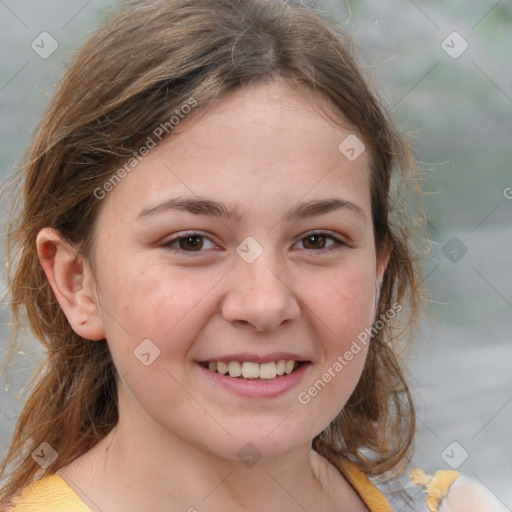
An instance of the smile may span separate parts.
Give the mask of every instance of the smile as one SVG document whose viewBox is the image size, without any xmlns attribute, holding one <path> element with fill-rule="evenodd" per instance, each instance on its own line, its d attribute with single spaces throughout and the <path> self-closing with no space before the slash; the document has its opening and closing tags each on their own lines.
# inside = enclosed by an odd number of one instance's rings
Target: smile
<svg viewBox="0 0 512 512">
<path fill-rule="evenodd" d="M 289 375 L 298 369 L 304 362 L 289 360 L 281 360 L 262 363 L 244 361 L 244 362 L 235 361 L 223 362 L 205 362 L 200 364 L 212 372 L 224 375 L 229 374 L 230 378 L 247 379 L 270 380 L 285 375 Z"/>
<path fill-rule="evenodd" d="M 309 376 L 313 365 L 310 361 L 284 360 L 280 359 L 276 361 L 267 361 L 260 363 L 252 361 L 205 361 L 196 363 L 196 367 L 207 380 L 222 389 L 246 398 L 262 399 L 275 398 L 303 385 L 303 381 Z"/>
</svg>

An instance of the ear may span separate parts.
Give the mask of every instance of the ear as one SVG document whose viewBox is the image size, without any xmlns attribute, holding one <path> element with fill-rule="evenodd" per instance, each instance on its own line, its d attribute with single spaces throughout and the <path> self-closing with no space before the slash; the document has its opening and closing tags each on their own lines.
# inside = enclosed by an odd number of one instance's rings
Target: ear
<svg viewBox="0 0 512 512">
<path fill-rule="evenodd" d="M 77 255 L 77 251 L 64 240 L 59 231 L 51 228 L 43 228 L 37 235 L 36 243 L 39 260 L 56 297 L 73 330 L 81 337 L 92 340 L 100 340 L 105 338 L 106 336 L 100 312 L 99 302 L 96 295 L 96 289 L 91 269 L 83 256 Z"/>
</svg>

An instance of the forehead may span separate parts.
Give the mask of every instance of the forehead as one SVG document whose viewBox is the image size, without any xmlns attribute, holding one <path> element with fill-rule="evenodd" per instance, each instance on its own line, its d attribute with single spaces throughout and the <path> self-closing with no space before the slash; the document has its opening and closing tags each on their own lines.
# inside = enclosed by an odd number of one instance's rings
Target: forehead
<svg viewBox="0 0 512 512">
<path fill-rule="evenodd" d="M 169 138 L 165 139 L 140 160 L 136 167 L 108 195 L 106 200 L 119 214 L 123 212 L 134 218 L 142 208 L 178 195 L 217 197 L 219 201 L 236 202 L 261 215 L 262 211 L 276 211 L 276 207 L 291 206 L 299 201 L 341 194 L 347 200 L 362 203 L 362 209 L 370 204 L 368 152 L 364 151 L 354 160 L 349 160 L 339 148 L 346 138 L 356 136 L 357 132 L 340 116 L 340 123 L 335 123 L 325 115 L 325 110 L 335 108 L 324 95 L 305 86 L 293 87 L 283 81 L 238 88 L 207 107 L 193 111 L 176 126 Z"/>
</svg>

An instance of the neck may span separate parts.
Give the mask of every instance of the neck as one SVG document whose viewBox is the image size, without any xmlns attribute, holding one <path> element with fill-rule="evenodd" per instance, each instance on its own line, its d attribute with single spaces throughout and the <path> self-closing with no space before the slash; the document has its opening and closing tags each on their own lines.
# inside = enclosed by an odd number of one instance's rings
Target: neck
<svg viewBox="0 0 512 512">
<path fill-rule="evenodd" d="M 334 504 L 315 475 L 311 462 L 309 444 L 297 447 L 285 454 L 233 460 L 220 457 L 209 451 L 190 445 L 166 432 L 165 439 L 157 436 L 146 438 L 132 434 L 134 429 L 128 429 L 121 421 L 112 432 L 89 452 L 87 457 L 73 471 L 63 468 L 60 473 L 94 512 L 139 511 L 150 507 L 153 512 L 167 512 L 171 509 L 193 512 L 205 510 L 252 511 L 285 510 L 289 511 L 320 510 L 337 510 L 339 505 Z"/>
</svg>

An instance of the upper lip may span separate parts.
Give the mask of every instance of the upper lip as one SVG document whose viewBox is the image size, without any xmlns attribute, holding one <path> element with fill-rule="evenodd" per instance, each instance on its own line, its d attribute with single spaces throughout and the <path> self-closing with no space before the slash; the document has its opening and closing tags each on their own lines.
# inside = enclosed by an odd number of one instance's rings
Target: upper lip
<svg viewBox="0 0 512 512">
<path fill-rule="evenodd" d="M 256 362 L 260 364 L 268 362 L 283 360 L 290 360 L 302 362 L 306 362 L 310 360 L 297 354 L 282 352 L 275 352 L 263 355 L 249 352 L 244 352 L 242 353 L 230 354 L 208 358 L 198 361 L 199 363 L 212 362 L 229 362 L 233 361 L 246 362 Z"/>
</svg>

